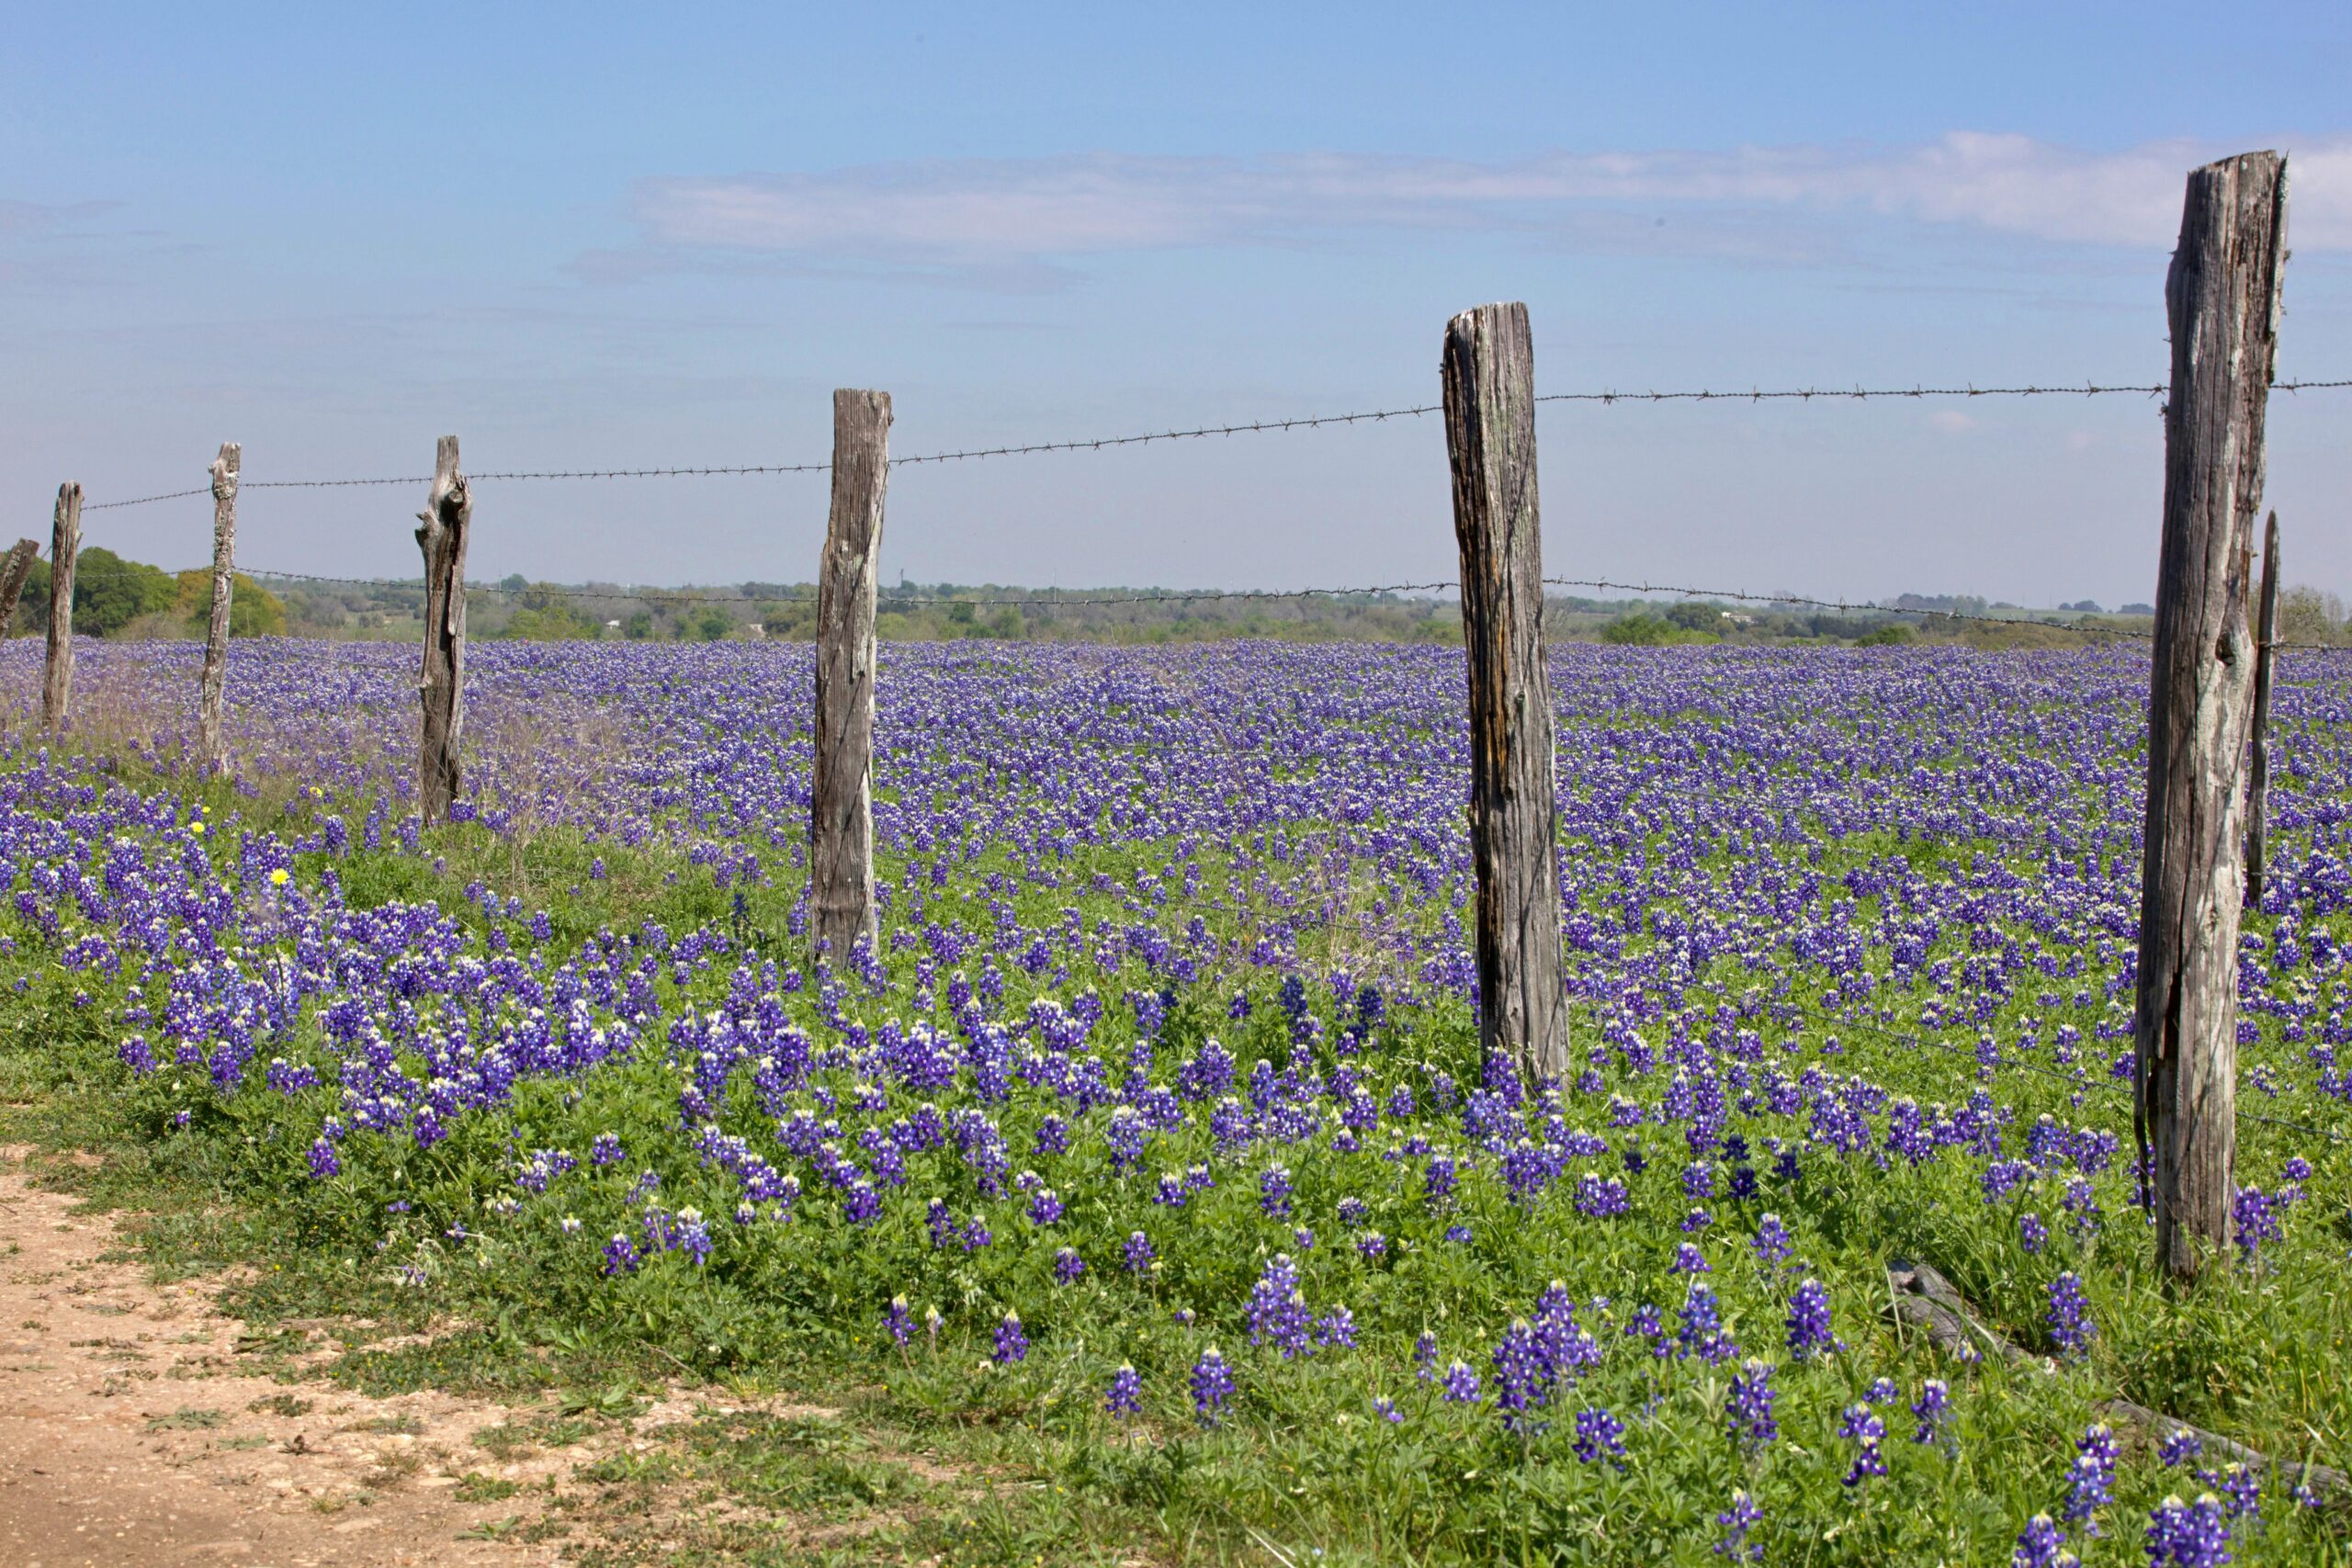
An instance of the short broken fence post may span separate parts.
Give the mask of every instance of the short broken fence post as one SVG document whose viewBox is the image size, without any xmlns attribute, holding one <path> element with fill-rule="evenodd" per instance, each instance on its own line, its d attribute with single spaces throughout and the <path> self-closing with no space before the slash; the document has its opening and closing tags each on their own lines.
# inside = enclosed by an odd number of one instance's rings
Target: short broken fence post
<svg viewBox="0 0 2352 1568">
<path fill-rule="evenodd" d="M 22 592 L 39 552 L 38 540 L 21 537 L 11 548 L 0 565 L 0 638 L 6 636 L 21 600 Z"/>
<path fill-rule="evenodd" d="M 2252 741 L 2247 797 L 2248 821 L 2245 843 L 2246 908 L 2259 910 L 2264 892 L 2269 761 L 2268 724 L 2274 671 L 2278 597 L 2280 579 L 2279 532 L 2276 511 L 2269 513 L 2266 526 L 2263 573 L 2256 637 L 2256 661 L 2252 723 Z"/>
<path fill-rule="evenodd" d="M 1557 839 L 1555 724 L 1546 670 L 1531 333 L 1523 303 L 1487 305 L 1456 316 L 1448 323 L 1442 361 L 1442 399 L 1448 440 L 1468 676 L 1471 755 L 1470 834 L 1476 878 L 1476 931 L 1480 1041 L 1483 1053 L 1506 1052 L 1532 1074 L 1563 1077 L 1571 1069 Z"/>
<path fill-rule="evenodd" d="M 44 672 L 42 722 L 45 732 L 62 732 L 69 721 L 74 654 L 72 642 L 73 607 L 79 544 L 83 493 L 80 484 L 70 482 L 60 486 L 54 508 L 51 549 L 51 602 Z"/>
<path fill-rule="evenodd" d="M 2188 175 L 2181 231 L 2165 285 L 2172 356 L 2165 419 L 2165 485 L 2154 638 L 2134 1043 L 2135 1129 L 2154 1213 L 2157 1266 L 2174 1280 L 2191 1281 L 2205 1267 L 2226 1267 L 2233 1224 L 2238 945 L 2243 902 L 2243 800 L 2256 660 L 2249 611 L 2251 543 L 2264 480 L 2264 423 L 2274 365 L 2284 238 L 2285 159 L 2265 151 L 2218 162 Z"/>
<path fill-rule="evenodd" d="M 226 762 L 223 715 L 227 649 L 232 600 L 235 507 L 242 453 L 238 443 L 223 443 L 210 468 L 211 491 L 215 503 L 213 565 L 206 649 L 200 680 L 199 747 L 204 767 L 218 772 Z"/>
<path fill-rule="evenodd" d="M 459 438 L 445 434 L 437 445 L 435 473 L 416 536 L 423 555 L 425 592 L 424 633 L 419 687 L 421 705 L 419 799 L 424 824 L 430 827 L 447 818 L 450 804 L 464 791 L 461 753 L 466 608 L 464 569 L 473 508 L 468 483 L 459 468 Z"/>
<path fill-rule="evenodd" d="M 809 904 L 810 930 L 815 951 L 837 966 L 846 965 L 859 939 L 875 939 L 876 902 L 872 844 L 871 764 L 876 656 L 876 580 L 888 468 L 888 441 L 893 409 L 888 392 L 842 389 L 834 392 L 834 437 L 827 536 L 820 569 L 816 648 Z"/>
</svg>

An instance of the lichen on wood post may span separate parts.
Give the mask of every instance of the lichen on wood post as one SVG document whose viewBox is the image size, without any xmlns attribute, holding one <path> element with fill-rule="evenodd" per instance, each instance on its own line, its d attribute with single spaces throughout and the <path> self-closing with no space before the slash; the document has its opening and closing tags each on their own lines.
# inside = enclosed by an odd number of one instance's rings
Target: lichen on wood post
<svg viewBox="0 0 2352 1568">
<path fill-rule="evenodd" d="M 6 637 L 21 600 L 22 592 L 39 552 L 38 540 L 20 537 L 0 562 L 0 637 Z"/>
<path fill-rule="evenodd" d="M 1570 1070 L 1557 840 L 1555 725 L 1546 670 L 1531 333 L 1523 303 L 1487 305 L 1456 316 L 1447 324 L 1442 369 L 1468 674 L 1471 755 L 1470 834 L 1476 881 L 1476 930 L 1480 1039 L 1486 1052 L 1508 1052 L 1531 1072 L 1559 1077 Z"/>
<path fill-rule="evenodd" d="M 2165 285 L 2171 343 L 2170 390 L 2165 411 L 2165 480 L 2153 655 L 2135 1021 L 2135 1126 L 2154 1213 L 2157 1265 L 2176 1281 L 2226 1263 L 2233 1222 L 2238 945 L 2243 901 L 2243 801 L 2256 651 L 2249 619 L 2252 536 L 2264 482 L 2264 423 L 2275 355 L 2284 241 L 2285 159 L 2263 151 L 2210 164 L 2188 175 L 2181 231 Z"/>
<path fill-rule="evenodd" d="M 72 639 L 74 597 L 78 557 L 83 495 L 80 484 L 70 482 L 60 486 L 54 508 L 51 547 L 51 602 L 44 671 L 42 720 L 44 731 L 60 733 L 69 725 L 74 657 Z"/>
<path fill-rule="evenodd" d="M 458 437 L 446 434 L 438 442 L 435 479 L 415 535 L 423 555 L 425 592 L 424 631 L 419 688 L 422 707 L 419 768 L 419 809 L 427 827 L 446 819 L 450 803 L 463 794 L 461 753 L 466 615 L 464 568 L 472 509 L 469 486 L 459 468 Z"/>
<path fill-rule="evenodd" d="M 811 934 L 816 952 L 837 965 L 846 964 L 858 940 L 874 940 L 876 896 L 872 859 L 871 763 L 876 658 L 876 579 L 888 475 L 888 437 L 892 417 L 891 399 L 886 392 L 843 389 L 834 392 L 834 439 L 827 536 L 820 570 L 816 651 L 809 902 Z"/>
<path fill-rule="evenodd" d="M 235 508 L 242 450 L 237 443 L 223 443 L 209 470 L 215 510 L 210 604 L 204 661 L 200 677 L 199 752 L 207 769 L 218 771 L 225 764 L 224 716 L 226 658 L 232 601 Z"/>
</svg>

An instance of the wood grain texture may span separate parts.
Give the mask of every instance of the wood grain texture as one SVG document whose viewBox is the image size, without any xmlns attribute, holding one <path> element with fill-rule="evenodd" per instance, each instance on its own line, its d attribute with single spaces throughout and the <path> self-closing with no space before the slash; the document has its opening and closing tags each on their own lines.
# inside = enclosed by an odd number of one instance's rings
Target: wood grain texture
<svg viewBox="0 0 2352 1568">
<path fill-rule="evenodd" d="M 31 538 L 20 538 L 0 562 L 0 638 L 7 635 L 21 600 L 22 592 L 39 552 L 39 542 Z"/>
<path fill-rule="evenodd" d="M 235 508 L 242 453 L 238 443 L 223 443 L 210 468 L 211 491 L 215 502 L 214 541 L 210 604 L 205 655 L 199 681 L 199 749 L 205 767 L 217 771 L 225 764 L 224 714 L 226 660 L 233 588 Z"/>
<path fill-rule="evenodd" d="M 2249 618 L 2251 542 L 2264 480 L 2264 422 L 2275 356 L 2284 235 L 2285 160 L 2268 152 L 2243 154 L 2191 172 L 2166 290 L 2172 355 L 2165 427 L 2165 483 L 2150 701 L 2148 773 L 2135 1021 L 2135 1125 L 2149 1168 L 2159 1268 L 2179 1281 L 2228 1262 L 2234 1191 L 2237 951 L 2243 899 L 2243 802 L 2256 658 Z"/>
<path fill-rule="evenodd" d="M 1523 303 L 1487 305 L 1453 317 L 1447 326 L 1441 366 L 1467 658 L 1472 770 L 1469 823 L 1476 880 L 1476 941 L 1481 1044 L 1487 1052 L 1504 1051 L 1532 1073 L 1565 1076 L 1570 1069 L 1556 830 L 1555 726 L 1545 655 L 1531 332 Z"/>
<path fill-rule="evenodd" d="M 883 525 L 892 402 L 887 392 L 843 389 L 834 392 L 834 439 L 827 536 L 820 569 L 814 705 L 815 740 L 810 853 L 810 933 L 816 952 L 838 967 L 846 963 L 857 941 L 875 937 L 876 904 L 872 852 L 871 761 L 876 663 L 876 628 L 878 558 Z"/>
<path fill-rule="evenodd" d="M 74 595 L 81 534 L 80 519 L 83 499 L 81 485 L 70 482 L 60 487 L 54 507 L 51 548 L 51 603 L 44 671 L 42 720 L 44 731 L 62 731 L 69 724 L 74 656 L 72 637 Z"/>
<path fill-rule="evenodd" d="M 435 478 L 415 535 L 423 555 L 426 598 L 419 690 L 422 708 L 419 766 L 419 799 L 423 818 L 427 827 L 446 819 L 449 804 L 463 794 L 462 743 L 466 623 L 465 558 L 469 539 L 472 507 L 469 485 L 460 469 L 458 437 L 447 434 L 438 440 Z"/>
<path fill-rule="evenodd" d="M 2268 730 L 2274 666 L 2278 598 L 2280 578 L 2279 535 L 2277 513 L 2273 510 L 2267 519 L 2263 571 L 2256 637 L 2257 655 L 2253 703 L 2245 843 L 2245 901 L 2248 908 L 2259 909 L 2264 891 L 2269 762 Z"/>
</svg>

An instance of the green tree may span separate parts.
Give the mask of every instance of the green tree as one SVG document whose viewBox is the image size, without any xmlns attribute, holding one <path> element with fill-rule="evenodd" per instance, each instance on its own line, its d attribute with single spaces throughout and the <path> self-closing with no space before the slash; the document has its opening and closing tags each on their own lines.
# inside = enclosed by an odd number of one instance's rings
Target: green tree
<svg viewBox="0 0 2352 1568">
<path fill-rule="evenodd" d="M 1616 617 L 1601 626 L 1599 635 L 1603 642 L 1630 646 L 1664 646 L 1676 640 L 1677 627 L 1664 617 L 1646 612 L 1634 612 Z"/>
<path fill-rule="evenodd" d="M 734 624 L 726 613 L 714 606 L 706 606 L 693 616 L 688 624 L 694 639 L 700 641 L 714 641 L 725 639 Z"/>
</svg>

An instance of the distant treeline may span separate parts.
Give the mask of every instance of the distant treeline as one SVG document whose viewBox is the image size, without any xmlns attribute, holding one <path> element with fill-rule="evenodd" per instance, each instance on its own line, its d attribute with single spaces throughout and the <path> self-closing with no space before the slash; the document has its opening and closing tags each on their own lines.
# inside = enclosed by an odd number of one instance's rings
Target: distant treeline
<svg viewBox="0 0 2352 1568">
<path fill-rule="evenodd" d="M 1193 598 L 1175 590 L 1114 588 L 1064 590 L 902 581 L 880 594 L 878 634 L 889 640 L 998 639 L 1162 644 L 1254 637 L 1310 641 L 1460 641 L 1459 610 L 1452 599 L 1391 594 Z M 1555 637 L 1634 645 L 1962 642 L 1979 647 L 2066 646 L 2104 632 L 2147 632 L 2151 607 L 2130 603 L 2110 613 L 2088 600 L 2042 611 L 1968 596 L 1905 593 L 1869 608 L 1826 612 L 1797 603 L 1556 596 L 1547 601 L 1548 629 Z M 814 586 L 761 581 L 673 589 L 602 582 L 561 586 L 516 575 L 468 589 L 469 629 L 479 638 L 708 641 L 752 638 L 808 639 L 815 634 Z M 422 583 L 321 581 L 238 576 L 232 634 L 405 640 L 422 636 Z M 208 570 L 170 573 L 93 547 L 83 551 L 76 575 L 76 630 L 113 637 L 200 636 L 210 599 Z M 2291 588 L 2281 594 L 2282 640 L 2352 645 L 2344 603 L 2315 588 Z M 41 630 L 47 623 L 49 565 L 37 563 L 12 630 Z"/>
</svg>

